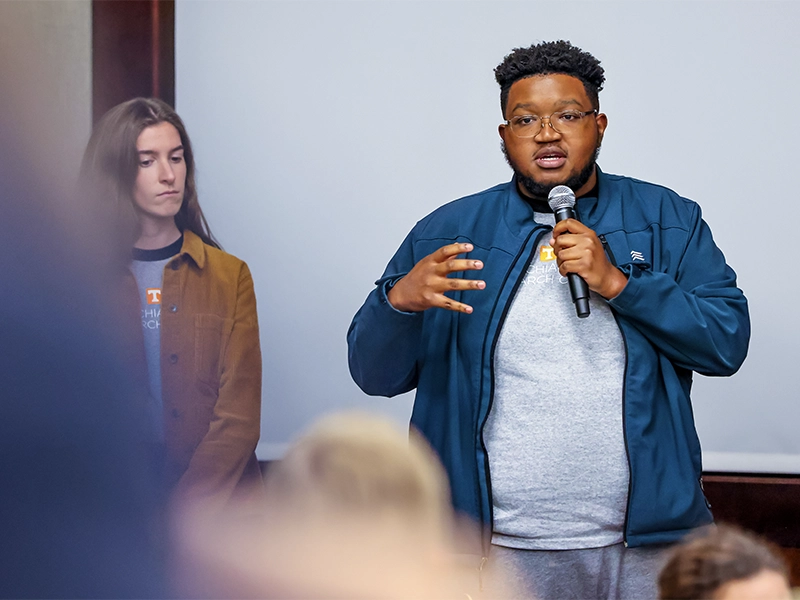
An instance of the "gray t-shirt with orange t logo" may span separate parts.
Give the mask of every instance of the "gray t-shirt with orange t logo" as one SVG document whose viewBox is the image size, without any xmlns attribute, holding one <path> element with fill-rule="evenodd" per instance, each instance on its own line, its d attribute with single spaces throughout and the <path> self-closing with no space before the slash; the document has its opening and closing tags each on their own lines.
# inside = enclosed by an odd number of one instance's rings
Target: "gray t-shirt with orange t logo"
<svg viewBox="0 0 800 600">
<path fill-rule="evenodd" d="M 157 436 L 162 441 L 164 434 L 160 355 L 160 317 L 162 301 L 161 296 L 164 269 L 171 259 L 179 253 L 183 242 L 183 235 L 177 241 L 164 248 L 152 250 L 133 249 L 133 259 L 129 267 L 137 281 L 142 309 L 142 324 L 149 383 L 149 389 L 152 400 L 151 410 Z"/>
</svg>

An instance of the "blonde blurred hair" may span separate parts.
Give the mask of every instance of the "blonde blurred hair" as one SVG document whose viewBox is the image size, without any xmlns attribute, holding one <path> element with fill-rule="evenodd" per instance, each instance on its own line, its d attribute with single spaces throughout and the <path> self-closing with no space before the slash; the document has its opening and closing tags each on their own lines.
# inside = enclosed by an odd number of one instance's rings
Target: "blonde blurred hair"
<svg viewBox="0 0 800 600">
<path fill-rule="evenodd" d="M 326 417 L 317 423 L 291 447 L 283 459 L 267 471 L 266 484 L 270 506 L 283 510 L 299 511 L 307 517 L 367 519 L 398 519 L 409 525 L 440 528 L 448 526 L 451 512 L 448 486 L 444 471 L 433 451 L 416 431 L 405 432 L 388 420 L 363 413 L 343 413 Z"/>
<path fill-rule="evenodd" d="M 191 557 L 188 573 L 182 578 L 188 597 L 201 593 L 228 597 L 251 596 L 274 598 L 409 598 L 437 600 L 463 596 L 462 574 L 452 561 L 451 540 L 454 519 L 444 471 L 432 450 L 416 432 L 409 432 L 383 418 L 362 413 L 343 413 L 324 418 L 293 443 L 284 458 L 268 467 L 265 479 L 267 503 L 263 520 L 255 522 L 248 520 L 228 527 L 219 519 L 185 522 L 182 535 Z"/>
</svg>

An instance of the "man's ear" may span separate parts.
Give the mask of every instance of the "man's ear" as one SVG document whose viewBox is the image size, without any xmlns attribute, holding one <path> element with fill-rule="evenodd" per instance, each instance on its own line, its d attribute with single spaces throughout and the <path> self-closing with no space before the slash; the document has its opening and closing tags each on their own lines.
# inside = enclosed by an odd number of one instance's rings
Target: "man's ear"
<svg viewBox="0 0 800 600">
<path fill-rule="evenodd" d="M 596 120 L 598 131 L 598 147 L 601 145 L 608 122 L 607 116 L 603 113 L 598 113 L 596 116 Z"/>
<path fill-rule="evenodd" d="M 498 132 L 504 144 L 506 141 L 506 136 L 508 128 L 506 124 L 505 123 L 501 123 L 498 127 Z"/>
</svg>

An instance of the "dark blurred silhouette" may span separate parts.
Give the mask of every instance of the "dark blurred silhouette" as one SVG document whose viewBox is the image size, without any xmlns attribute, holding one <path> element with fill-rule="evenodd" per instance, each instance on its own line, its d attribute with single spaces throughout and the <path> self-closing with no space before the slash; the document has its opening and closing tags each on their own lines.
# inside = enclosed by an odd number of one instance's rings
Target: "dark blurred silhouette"
<svg viewBox="0 0 800 600">
<path fill-rule="evenodd" d="M 37 119 L 25 97 L 37 92 L 19 88 L 19 71 L 36 72 L 36 57 L 26 56 L 13 73 L 5 60 L 0 65 L 0 325 L 0 597 L 52 598 L 107 597 L 161 597 L 166 595 L 164 565 L 166 525 L 161 514 L 162 493 L 144 443 L 148 433 L 142 405 L 141 384 L 130 376 L 130 345 L 120 336 L 117 291 L 109 285 L 109 272 L 97 258 L 102 252 L 91 232 L 105 226 L 101 221 L 64 216 L 72 190 L 52 182 L 53 165 L 45 160 L 49 132 L 30 129 Z"/>
</svg>

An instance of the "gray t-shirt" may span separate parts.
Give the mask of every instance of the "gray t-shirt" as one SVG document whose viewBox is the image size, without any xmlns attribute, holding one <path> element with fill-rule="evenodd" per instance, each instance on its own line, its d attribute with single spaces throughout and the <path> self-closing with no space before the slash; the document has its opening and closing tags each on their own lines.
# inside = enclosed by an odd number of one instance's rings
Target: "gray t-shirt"
<svg viewBox="0 0 800 600">
<path fill-rule="evenodd" d="M 601 547 L 622 541 L 629 477 L 622 422 L 622 392 L 626 352 L 619 328 L 605 300 L 591 291 L 589 318 L 577 318 L 566 278 L 561 276 L 546 233 L 511 305 L 495 348 L 495 390 L 492 407 L 483 433 L 488 452 L 493 500 L 493 544 L 515 548 L 549 550 Z M 536 222 L 554 225 L 553 214 L 535 213 Z"/>
<path fill-rule="evenodd" d="M 173 257 L 179 253 L 182 246 L 183 235 L 177 241 L 164 248 L 153 250 L 134 249 L 130 268 L 137 282 L 142 308 L 142 323 L 151 402 L 150 409 L 157 438 L 163 442 L 164 435 L 162 386 L 161 381 L 160 318 L 162 298 L 161 293 L 164 269 Z"/>
</svg>

